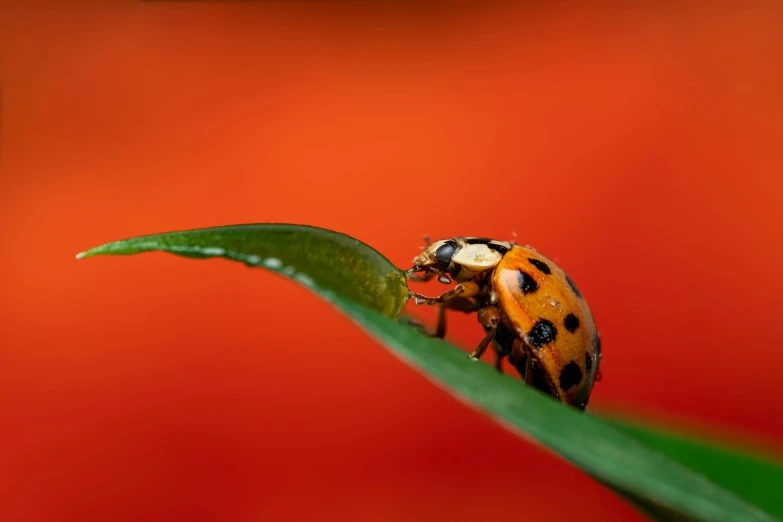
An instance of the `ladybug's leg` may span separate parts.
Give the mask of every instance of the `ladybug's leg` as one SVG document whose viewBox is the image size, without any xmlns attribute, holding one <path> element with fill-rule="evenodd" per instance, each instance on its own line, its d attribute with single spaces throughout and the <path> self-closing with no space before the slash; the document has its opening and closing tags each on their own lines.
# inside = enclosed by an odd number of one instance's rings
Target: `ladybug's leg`
<svg viewBox="0 0 783 522">
<path fill-rule="evenodd" d="M 459 297 L 464 299 L 474 297 L 480 292 L 480 288 L 476 283 L 470 282 L 466 282 L 456 286 L 453 290 L 448 291 L 437 297 L 429 297 L 419 293 L 410 291 L 410 296 L 414 298 L 417 304 L 438 305 L 442 305 Z M 458 305 L 451 308 L 459 309 Z"/>
<path fill-rule="evenodd" d="M 487 331 L 485 336 L 476 348 L 470 355 L 473 359 L 479 359 L 485 351 L 494 338 L 500 321 L 500 314 L 496 306 L 487 306 L 478 310 L 478 320 Z"/>
<path fill-rule="evenodd" d="M 495 334 L 493 347 L 495 354 L 495 368 L 499 373 L 503 374 L 503 361 L 510 353 L 510 347 L 505 345 L 504 342 L 503 336 L 500 335 L 502 325 L 499 324 L 497 333 Z"/>
<path fill-rule="evenodd" d="M 419 282 L 426 282 L 430 280 L 435 277 L 437 273 L 430 271 L 425 272 L 422 274 L 415 273 L 409 270 L 408 277 L 408 281 Z"/>
<path fill-rule="evenodd" d="M 411 318 L 406 319 L 408 323 L 422 333 L 429 336 L 439 338 L 444 338 L 446 330 L 446 309 L 458 310 L 467 313 L 474 312 L 476 307 L 475 303 L 469 299 L 459 296 L 455 296 L 439 305 L 436 331 L 430 332 L 425 325 Z"/>
<path fill-rule="evenodd" d="M 412 322 L 411 324 L 428 335 L 439 338 L 444 338 L 446 330 L 446 310 L 449 309 L 461 311 L 465 313 L 475 312 L 476 304 L 468 298 L 478 295 L 479 287 L 475 283 L 469 282 L 457 286 L 454 290 L 449 291 L 436 298 L 432 298 L 413 292 L 410 293 L 416 300 L 417 304 L 439 305 L 437 325 L 435 332 L 429 333 L 419 324 Z"/>
<path fill-rule="evenodd" d="M 505 356 L 499 353 L 496 353 L 495 366 L 496 370 L 501 373 L 503 373 L 502 362 Z"/>
<path fill-rule="evenodd" d="M 524 348 L 524 344 L 521 340 L 517 339 L 513 343 L 511 352 L 509 355 L 509 361 L 515 366 L 525 382 L 528 386 L 532 386 L 533 382 L 533 358 L 527 355 Z"/>
<path fill-rule="evenodd" d="M 533 386 L 533 357 L 527 357 L 525 366 L 524 375 L 524 381 L 527 386 Z"/>
<path fill-rule="evenodd" d="M 438 319 L 436 329 L 434 336 L 438 338 L 444 338 L 446 330 L 446 309 L 458 310 L 467 313 L 475 311 L 475 304 L 470 299 L 460 296 L 454 296 L 440 306 L 438 310 Z"/>
<path fill-rule="evenodd" d="M 418 282 L 427 282 L 437 276 L 440 283 L 445 284 L 451 284 L 452 282 L 448 275 L 440 271 L 430 269 L 421 274 L 417 273 L 416 266 L 407 271 L 408 276 L 407 277 L 409 281 Z"/>
</svg>

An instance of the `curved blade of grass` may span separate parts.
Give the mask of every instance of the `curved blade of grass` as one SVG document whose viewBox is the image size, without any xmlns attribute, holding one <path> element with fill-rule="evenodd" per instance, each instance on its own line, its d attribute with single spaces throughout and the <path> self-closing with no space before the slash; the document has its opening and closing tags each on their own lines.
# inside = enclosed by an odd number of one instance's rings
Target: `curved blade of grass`
<svg viewBox="0 0 783 522">
<path fill-rule="evenodd" d="M 398 355 L 451 393 L 483 411 L 521 436 L 540 443 L 639 505 L 649 514 L 663 520 L 693 519 L 714 522 L 775 520 L 768 513 L 658 451 L 620 432 L 603 419 L 568 408 L 535 390 L 529 389 L 519 380 L 501 375 L 489 365 L 475 362 L 468 358 L 463 351 L 444 342 L 424 336 L 401 323 L 384 318 L 351 302 L 341 302 L 340 306 L 359 324 Z"/>
<path fill-rule="evenodd" d="M 338 295 L 390 317 L 399 317 L 409 298 L 405 274 L 374 249 L 347 235 L 315 227 L 286 224 L 248 224 L 227 226 L 141 236 L 105 244 L 76 255 L 79 259 L 97 255 L 127 255 L 153 251 L 162 251 L 193 258 L 224 257 L 250 266 L 268 269 L 294 279 L 330 301 L 333 295 Z"/>
<path fill-rule="evenodd" d="M 679 432 L 628 420 L 621 420 L 615 416 L 611 416 L 607 419 L 617 429 L 650 447 L 658 449 L 671 458 L 701 473 L 714 483 L 730 491 L 779 518 L 783 517 L 783 497 L 779 493 L 783 484 L 783 468 L 778 457 L 755 452 L 720 442 L 707 441 L 693 434 Z"/>
<path fill-rule="evenodd" d="M 488 365 L 473 361 L 462 351 L 448 343 L 425 336 L 397 320 L 408 296 L 403 273 L 372 248 L 348 236 L 318 228 L 292 225 L 265 224 L 221 227 L 146 236 L 110 243 L 80 254 L 79 258 L 104 254 L 123 255 L 158 250 L 194 258 L 223 257 L 279 272 L 308 287 L 329 301 L 396 355 L 418 369 L 431 380 L 468 404 L 479 409 L 521 436 L 546 447 L 612 488 L 659 520 L 746 521 L 770 521 L 773 517 L 741 496 L 742 491 L 730 491 L 643 443 L 644 437 L 631 437 L 602 419 L 564 406 L 539 392 L 525 387 L 519 380 L 501 375 Z"/>
</svg>

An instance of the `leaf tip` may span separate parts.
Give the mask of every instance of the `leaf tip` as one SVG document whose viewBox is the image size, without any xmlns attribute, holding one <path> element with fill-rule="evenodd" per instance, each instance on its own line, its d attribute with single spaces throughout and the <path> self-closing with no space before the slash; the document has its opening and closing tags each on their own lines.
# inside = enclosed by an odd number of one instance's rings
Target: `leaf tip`
<svg viewBox="0 0 783 522">
<path fill-rule="evenodd" d="M 76 255 L 75 257 L 78 261 L 78 259 L 82 259 L 88 256 L 88 252 L 84 251 L 86 252 L 81 252 L 77 254 Z"/>
</svg>

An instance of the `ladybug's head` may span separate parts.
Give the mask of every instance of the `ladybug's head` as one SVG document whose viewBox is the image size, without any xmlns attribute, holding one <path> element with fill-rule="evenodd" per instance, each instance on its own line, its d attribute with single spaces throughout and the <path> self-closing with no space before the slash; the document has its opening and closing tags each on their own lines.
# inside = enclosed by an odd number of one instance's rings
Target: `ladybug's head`
<svg viewBox="0 0 783 522">
<path fill-rule="evenodd" d="M 504 253 L 512 246 L 508 243 L 483 238 L 463 237 L 457 237 L 449 239 L 436 241 L 423 249 L 422 253 L 413 260 L 414 265 L 409 272 L 418 272 L 422 271 L 436 274 L 442 278 L 447 279 L 446 274 L 450 275 L 459 282 L 470 281 L 477 275 L 493 268 L 499 263 Z"/>
</svg>

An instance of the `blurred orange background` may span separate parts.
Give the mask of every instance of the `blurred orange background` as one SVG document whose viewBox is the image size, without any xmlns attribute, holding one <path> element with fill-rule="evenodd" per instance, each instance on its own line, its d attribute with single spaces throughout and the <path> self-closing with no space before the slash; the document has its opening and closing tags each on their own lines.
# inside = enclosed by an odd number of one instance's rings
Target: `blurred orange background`
<svg viewBox="0 0 783 522">
<path fill-rule="evenodd" d="M 406 269 L 425 236 L 481 235 L 531 244 L 565 268 L 589 299 L 604 341 L 603 380 L 594 391 L 590 408 L 620 410 L 763 443 L 776 452 L 783 448 L 781 296 L 783 192 L 783 36 L 779 8 L 760 4 L 711 8 L 651 2 L 632 9 L 566 9 L 562 3 L 459 3 L 193 2 L 129 2 L 0 8 L 0 224 L 4 248 L 0 263 L 0 519 L 9 521 L 176 520 L 199 521 L 296 520 L 637 520 L 639 516 L 608 490 L 550 454 L 519 439 L 456 401 L 399 361 L 318 298 L 275 275 L 219 260 L 196 262 L 162 254 L 76 261 L 73 254 L 103 242 L 141 234 L 252 221 L 304 223 L 342 231 L 369 243 Z M 448 338 L 469 349 L 482 334 L 472 317 L 453 317 Z"/>
</svg>

